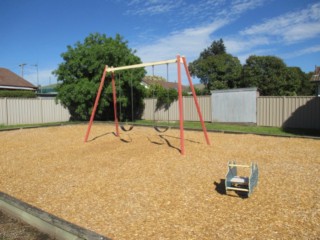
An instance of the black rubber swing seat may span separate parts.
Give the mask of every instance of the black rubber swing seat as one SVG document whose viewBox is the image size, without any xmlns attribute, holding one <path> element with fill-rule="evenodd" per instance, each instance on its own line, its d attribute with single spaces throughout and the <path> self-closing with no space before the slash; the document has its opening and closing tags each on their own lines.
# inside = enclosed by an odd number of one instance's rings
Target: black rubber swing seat
<svg viewBox="0 0 320 240">
<path fill-rule="evenodd" d="M 126 131 L 131 131 L 134 127 L 134 125 L 130 125 L 129 128 L 127 128 L 123 125 L 120 125 L 120 127 L 122 130 L 128 132 Z"/>
<path fill-rule="evenodd" d="M 154 126 L 154 128 L 157 132 L 162 133 L 167 132 L 165 131 L 169 130 L 169 127 L 161 126 L 163 127 Z"/>
</svg>

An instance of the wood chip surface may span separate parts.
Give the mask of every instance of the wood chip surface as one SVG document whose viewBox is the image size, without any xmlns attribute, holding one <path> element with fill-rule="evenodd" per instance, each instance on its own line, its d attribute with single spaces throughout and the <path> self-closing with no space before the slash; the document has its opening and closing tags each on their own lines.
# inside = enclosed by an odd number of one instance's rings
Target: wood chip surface
<svg viewBox="0 0 320 240">
<path fill-rule="evenodd" d="M 179 152 L 180 142 L 178 130 L 170 130 L 160 135 L 153 128 L 136 127 L 130 132 L 121 133 L 120 139 L 114 135 L 114 125 L 94 124 L 88 142 L 83 143 L 87 125 L 74 125 L 0 132 L 0 191 L 8 194 L 66 220 L 114 239 L 320 239 L 320 140 L 293 138 L 270 137 L 242 134 L 208 133 L 212 146 L 207 146 L 202 132 L 185 131 L 185 142 L 186 156 L 181 156 Z M 227 170 L 227 164 L 231 159 L 241 164 L 249 164 L 253 161 L 258 163 L 260 173 L 258 185 L 250 198 L 243 198 L 232 192 L 224 193 L 224 181 Z"/>
</svg>

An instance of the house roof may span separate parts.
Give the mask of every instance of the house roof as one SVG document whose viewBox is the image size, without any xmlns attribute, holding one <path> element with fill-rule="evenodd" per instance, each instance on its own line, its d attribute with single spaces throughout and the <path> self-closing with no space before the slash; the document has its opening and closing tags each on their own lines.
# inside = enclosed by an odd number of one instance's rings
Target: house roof
<svg viewBox="0 0 320 240">
<path fill-rule="evenodd" d="M 145 83 L 143 84 L 148 86 L 156 84 L 160 85 L 166 89 L 176 89 L 177 91 L 178 87 L 178 83 L 162 81 L 162 80 L 143 79 L 142 82 Z M 182 89 L 184 90 L 188 90 L 188 87 L 182 85 Z"/>
<path fill-rule="evenodd" d="M 38 88 L 26 80 L 16 74 L 5 68 L 0 68 L 0 89 L 10 89 L 29 90 L 34 90 Z"/>
<path fill-rule="evenodd" d="M 314 81 L 315 82 L 320 81 L 320 67 L 318 66 L 316 66 L 315 69 L 314 76 L 313 74 L 310 80 L 310 81 Z"/>
</svg>

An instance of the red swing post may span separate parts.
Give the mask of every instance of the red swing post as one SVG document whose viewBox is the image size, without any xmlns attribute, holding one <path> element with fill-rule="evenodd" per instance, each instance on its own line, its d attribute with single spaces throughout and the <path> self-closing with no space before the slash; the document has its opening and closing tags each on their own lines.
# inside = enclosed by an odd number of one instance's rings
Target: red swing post
<svg viewBox="0 0 320 240">
<path fill-rule="evenodd" d="M 185 57 L 182 57 L 182 59 L 185 69 L 189 83 L 192 93 L 193 97 L 196 107 L 198 114 L 202 127 L 207 144 L 207 145 L 211 145 L 208 136 L 205 124 L 204 123 L 203 117 L 200 108 L 197 97 L 193 84 L 191 78 L 188 68 L 187 64 L 186 59 Z"/>
</svg>

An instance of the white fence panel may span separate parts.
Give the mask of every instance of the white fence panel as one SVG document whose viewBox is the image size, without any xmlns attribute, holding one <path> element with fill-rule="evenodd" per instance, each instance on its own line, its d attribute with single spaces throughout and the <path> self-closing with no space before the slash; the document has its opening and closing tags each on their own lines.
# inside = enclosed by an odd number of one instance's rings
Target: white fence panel
<svg viewBox="0 0 320 240">
<path fill-rule="evenodd" d="M 34 99 L 24 98 L 0 98 L 0 124 L 7 125 L 32 124 L 40 123 L 59 122 L 67 121 L 70 119 L 70 115 L 67 109 L 65 109 L 60 103 L 56 104 L 55 99 L 44 99 L 38 98 Z"/>
<path fill-rule="evenodd" d="M 179 112 L 178 101 L 173 102 L 168 109 L 156 109 L 156 99 L 144 99 L 145 107 L 142 117 L 142 119 L 148 120 L 165 121 L 172 121 L 179 121 Z M 186 96 L 188 97 L 183 97 L 183 102 L 184 120 L 189 121 L 199 121 L 199 117 L 196 108 L 193 97 Z M 198 96 L 198 100 L 203 117 L 204 121 L 207 121 L 211 122 L 211 96 Z"/>
<path fill-rule="evenodd" d="M 43 117 L 42 121 L 43 123 L 54 122 L 68 121 L 70 117 L 69 111 L 61 106 L 61 104 L 56 104 L 55 100 L 47 99 L 42 99 L 42 107 Z"/>
<path fill-rule="evenodd" d="M 0 98 L 0 125 L 7 125 L 8 121 L 7 110 L 7 99 L 5 98 Z"/>
</svg>

